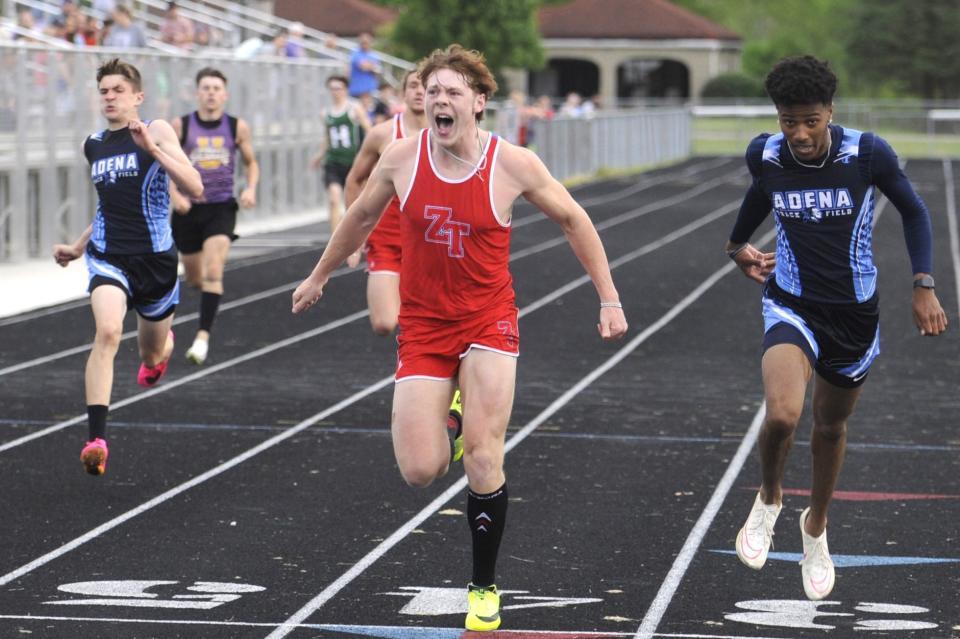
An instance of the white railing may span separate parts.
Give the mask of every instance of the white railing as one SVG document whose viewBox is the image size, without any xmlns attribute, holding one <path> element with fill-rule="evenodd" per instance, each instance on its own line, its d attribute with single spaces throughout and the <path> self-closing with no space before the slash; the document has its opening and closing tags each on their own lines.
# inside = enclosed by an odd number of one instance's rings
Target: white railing
<svg viewBox="0 0 960 639">
<path fill-rule="evenodd" d="M 261 173 L 257 208 L 243 213 L 246 219 L 265 218 L 311 210 L 324 205 L 325 198 L 320 176 L 306 167 L 324 132 L 318 112 L 327 104 L 326 78 L 340 69 L 339 62 L 280 58 L 243 60 L 213 53 L 191 57 L 142 50 L 80 49 L 61 50 L 43 46 L 0 44 L 0 65 L 5 70 L 0 80 L 0 260 L 18 260 L 47 254 L 52 243 L 74 239 L 89 223 L 95 209 L 95 197 L 81 149 L 86 136 L 105 127 L 98 110 L 95 75 L 98 65 L 110 57 L 119 57 L 136 65 L 142 74 L 145 99 L 139 114 L 145 119 L 172 119 L 195 109 L 195 73 L 203 66 L 215 66 L 229 78 L 229 112 L 249 121 Z"/>
<path fill-rule="evenodd" d="M 97 66 L 108 58 L 119 57 L 136 65 L 142 74 L 145 99 L 139 114 L 145 119 L 172 119 L 195 109 L 195 72 L 208 65 L 219 68 L 228 77 L 228 112 L 249 121 L 261 173 L 257 208 L 242 213 L 246 220 L 269 219 L 320 209 L 326 205 L 321 176 L 307 166 L 324 133 L 320 113 L 329 102 L 324 80 L 340 68 L 339 62 L 281 58 L 238 60 L 228 54 L 205 53 L 201 56 L 174 55 L 149 50 L 61 49 L 36 45 L 0 44 L 0 64 L 9 72 L 0 77 L 0 262 L 47 255 L 53 243 L 72 240 L 91 222 L 95 209 L 95 196 L 81 148 L 86 136 L 105 127 L 98 105 L 95 77 Z M 690 154 L 690 115 L 682 106 L 599 112 L 589 119 L 560 119 L 532 124 L 532 144 L 556 177 L 589 176 L 601 169 L 629 169 L 681 158 Z M 496 131 L 495 116 L 488 124 Z"/>
<path fill-rule="evenodd" d="M 691 119 L 689 110 L 682 107 L 662 107 L 599 112 L 588 118 L 558 118 L 548 121 L 540 120 L 532 122 L 530 143 L 556 178 L 565 179 L 576 176 L 590 176 L 603 169 L 628 170 L 687 157 L 691 151 Z"/>
</svg>

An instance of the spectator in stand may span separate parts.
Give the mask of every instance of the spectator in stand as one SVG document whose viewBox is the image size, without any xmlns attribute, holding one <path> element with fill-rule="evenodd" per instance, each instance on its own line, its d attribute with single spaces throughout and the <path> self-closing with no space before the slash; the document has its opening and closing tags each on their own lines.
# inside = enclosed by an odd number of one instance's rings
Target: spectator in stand
<svg viewBox="0 0 960 639">
<path fill-rule="evenodd" d="M 592 117 L 595 113 L 603 108 L 601 95 L 599 93 L 594 95 L 583 103 L 582 108 L 584 117 Z"/>
<path fill-rule="evenodd" d="M 198 22 L 194 26 L 194 49 L 200 49 L 216 46 L 217 35 L 210 25 Z"/>
<path fill-rule="evenodd" d="M 17 16 L 16 23 L 19 28 L 31 31 L 37 31 L 37 27 L 33 13 L 28 7 L 22 6 L 17 9 Z M 22 39 L 29 39 L 29 35 L 13 34 L 13 40 Z"/>
<path fill-rule="evenodd" d="M 79 21 L 81 18 L 85 20 L 81 14 L 73 13 L 69 13 L 64 15 L 62 19 L 63 23 L 63 39 L 72 44 L 81 46 L 85 44 L 81 31 L 81 27 Z"/>
<path fill-rule="evenodd" d="M 194 35 L 194 27 L 192 21 L 184 16 L 180 15 L 175 1 L 171 0 L 168 4 L 164 20 L 160 26 L 161 40 L 165 43 L 170 44 L 185 49 L 191 49 L 193 45 Z"/>
<path fill-rule="evenodd" d="M 92 8 L 96 11 L 98 11 L 108 16 L 112 15 L 118 5 L 116 0 L 92 0 Z"/>
<path fill-rule="evenodd" d="M 61 16 L 56 16 L 43 30 L 43 34 L 51 38 L 65 39 L 66 30 L 65 29 L 65 19 Z"/>
<path fill-rule="evenodd" d="M 72 16 L 76 19 L 80 16 L 80 12 L 76 0 L 64 0 L 61 4 L 61 18 L 63 18 L 63 22 L 66 23 L 67 19 Z"/>
<path fill-rule="evenodd" d="M 117 6 L 113 16 L 113 23 L 110 27 L 107 35 L 103 40 L 103 45 L 107 47 L 130 48 L 146 48 L 146 38 L 143 30 L 140 25 L 133 22 L 133 18 L 129 8 L 122 4 Z"/>
<path fill-rule="evenodd" d="M 304 29 L 304 25 L 300 22 L 294 22 L 287 28 L 287 41 L 285 51 L 286 57 L 295 58 L 301 58 L 307 55 L 303 45 Z"/>
<path fill-rule="evenodd" d="M 520 146 L 527 146 L 528 121 L 531 116 L 530 108 L 527 104 L 527 97 L 523 91 L 514 89 L 510 92 L 509 99 L 504 105 L 502 111 L 497 117 L 497 128 L 503 138 L 513 144 Z"/>
<path fill-rule="evenodd" d="M 559 115 L 568 117 L 579 118 L 584 116 L 584 111 L 582 98 L 580 94 L 574 91 L 568 93 L 565 101 L 561 107 Z"/>
<path fill-rule="evenodd" d="M 359 48 L 352 53 L 350 60 L 349 95 L 358 98 L 366 93 L 373 95 L 377 92 L 378 84 L 377 76 L 382 70 L 380 60 L 372 50 L 373 38 L 370 33 L 364 32 L 359 35 Z"/>
<path fill-rule="evenodd" d="M 83 17 L 83 23 L 81 24 L 80 35 L 85 46 L 98 46 L 100 41 L 100 25 L 96 18 L 90 15 L 88 15 Z"/>
<path fill-rule="evenodd" d="M 555 112 L 553 107 L 551 98 L 546 95 L 541 95 L 528 109 L 528 122 L 526 132 L 526 146 L 536 153 L 536 128 L 531 122 L 538 120 L 551 121 L 555 116 Z"/>
<path fill-rule="evenodd" d="M 111 14 L 106 18 L 105 18 L 98 34 L 98 44 L 101 46 L 106 46 L 105 43 L 109 36 L 114 25 L 114 21 L 113 14 Z"/>
<path fill-rule="evenodd" d="M 380 83 L 378 99 L 386 108 L 389 117 L 404 112 L 406 106 L 397 94 L 396 89 L 389 83 L 385 81 Z"/>
<path fill-rule="evenodd" d="M 373 126 L 389 119 L 389 114 L 386 105 L 373 95 L 369 93 L 364 93 L 357 98 L 366 112 L 369 120 Z"/>
<path fill-rule="evenodd" d="M 555 117 L 556 113 L 553 107 L 551 98 L 547 95 L 542 95 L 536 99 L 534 107 L 534 117 L 538 118 L 538 119 L 551 120 Z"/>
<path fill-rule="evenodd" d="M 276 32 L 271 42 L 271 46 L 263 51 L 266 55 L 278 57 L 285 57 L 288 43 L 288 35 L 286 30 L 281 30 Z"/>
</svg>

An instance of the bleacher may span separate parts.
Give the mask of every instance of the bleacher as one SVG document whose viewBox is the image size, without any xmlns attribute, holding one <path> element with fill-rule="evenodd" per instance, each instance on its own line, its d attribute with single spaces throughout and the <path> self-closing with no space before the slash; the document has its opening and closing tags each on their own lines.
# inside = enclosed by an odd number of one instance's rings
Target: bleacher
<svg viewBox="0 0 960 639">
<path fill-rule="evenodd" d="M 266 55 L 269 50 L 269 43 L 278 32 L 289 30 L 294 22 L 242 4 L 225 0 L 177 0 L 178 13 L 209 34 L 211 46 L 192 48 L 193 52 L 211 48 L 231 52 L 241 58 Z M 144 29 L 149 49 L 172 54 L 192 52 L 164 42 L 161 36 L 161 27 L 168 4 L 167 0 L 137 0 L 125 4 L 131 9 L 134 21 Z M 302 29 L 297 41 L 309 57 L 347 63 L 351 53 L 359 47 L 356 42 L 297 23 Z M 73 47 L 70 43 L 49 36 L 36 29 L 31 31 L 17 27 L 14 15 L 17 7 L 26 7 L 44 16 L 49 23 L 62 14 L 62 3 L 58 0 L 18 0 L 7 4 L 7 14 L 3 19 L 2 28 L 10 35 L 27 36 L 42 43 L 59 47 Z M 386 79 L 396 79 L 413 66 L 411 62 L 377 51 L 384 65 Z M 110 17 L 93 7 L 82 7 L 80 12 L 96 18 L 101 24 Z"/>
</svg>

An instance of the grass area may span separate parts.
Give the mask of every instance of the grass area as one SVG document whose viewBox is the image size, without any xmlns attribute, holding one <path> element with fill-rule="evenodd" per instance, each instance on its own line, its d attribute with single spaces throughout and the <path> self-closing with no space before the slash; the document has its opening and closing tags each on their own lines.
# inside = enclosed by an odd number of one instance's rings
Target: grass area
<svg viewBox="0 0 960 639">
<path fill-rule="evenodd" d="M 779 130 L 776 120 L 771 118 L 696 118 L 693 124 L 693 154 L 698 155 L 743 155 L 750 140 L 761 132 L 775 132 Z M 905 158 L 929 158 L 960 157 L 960 135 L 952 134 L 941 134 L 931 135 L 892 128 L 881 127 L 875 131 L 887 140 L 893 147 L 899 156 Z"/>
</svg>

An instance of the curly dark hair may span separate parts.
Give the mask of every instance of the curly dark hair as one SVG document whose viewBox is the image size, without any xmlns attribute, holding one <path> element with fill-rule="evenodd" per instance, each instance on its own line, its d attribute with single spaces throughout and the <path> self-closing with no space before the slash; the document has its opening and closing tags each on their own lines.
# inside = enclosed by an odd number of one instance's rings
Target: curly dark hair
<svg viewBox="0 0 960 639">
<path fill-rule="evenodd" d="M 839 81 L 827 62 L 819 60 L 812 56 L 807 55 L 781 59 L 767 75 L 764 85 L 766 91 L 776 106 L 791 106 L 817 104 L 831 105 Z"/>
</svg>

